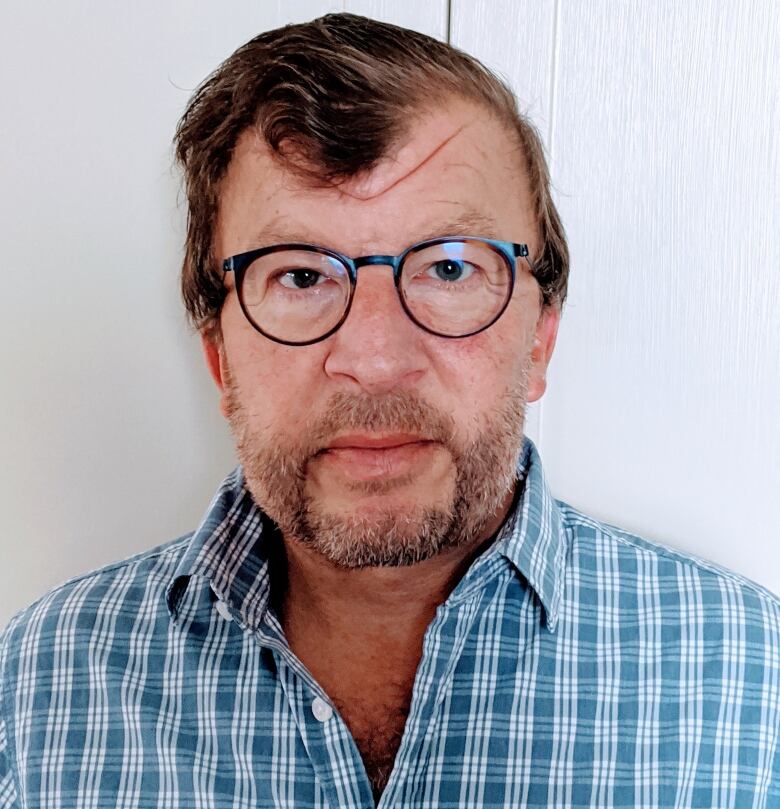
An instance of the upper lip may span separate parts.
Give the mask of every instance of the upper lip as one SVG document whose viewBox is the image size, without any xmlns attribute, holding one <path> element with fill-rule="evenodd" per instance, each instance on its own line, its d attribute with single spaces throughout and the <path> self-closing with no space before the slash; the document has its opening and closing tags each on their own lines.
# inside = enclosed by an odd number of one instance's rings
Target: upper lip
<svg viewBox="0 0 780 809">
<path fill-rule="evenodd" d="M 345 448 L 380 449 L 395 447 L 411 443 L 426 442 L 431 440 L 423 436 L 401 433 L 387 435 L 365 434 L 351 434 L 343 435 L 330 442 L 326 449 Z"/>
</svg>

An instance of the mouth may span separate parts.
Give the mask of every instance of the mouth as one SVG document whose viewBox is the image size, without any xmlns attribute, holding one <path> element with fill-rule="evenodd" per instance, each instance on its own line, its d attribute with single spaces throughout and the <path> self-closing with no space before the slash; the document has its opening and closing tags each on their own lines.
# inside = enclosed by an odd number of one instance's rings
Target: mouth
<svg viewBox="0 0 780 809">
<path fill-rule="evenodd" d="M 430 439 L 418 435 L 402 433 L 385 435 L 369 434 L 350 434 L 341 436 L 330 443 L 323 451 L 341 449 L 378 450 L 390 449 L 413 444 L 433 443 Z"/>
<path fill-rule="evenodd" d="M 396 476 L 412 472 L 416 466 L 429 457 L 438 445 L 435 441 L 420 436 L 407 434 L 378 435 L 354 434 L 341 436 L 333 441 L 318 454 L 322 461 L 333 467 L 343 475 L 351 479 L 363 481 Z"/>
</svg>

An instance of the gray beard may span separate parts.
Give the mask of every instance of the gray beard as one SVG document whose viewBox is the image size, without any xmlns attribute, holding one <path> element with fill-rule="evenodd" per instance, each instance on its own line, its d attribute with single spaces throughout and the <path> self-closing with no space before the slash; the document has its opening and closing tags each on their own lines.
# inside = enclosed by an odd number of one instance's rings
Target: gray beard
<svg viewBox="0 0 780 809">
<path fill-rule="evenodd" d="M 495 517 L 507 494 L 517 483 L 517 468 L 522 445 L 527 393 L 527 370 L 515 387 L 506 391 L 495 407 L 483 416 L 484 428 L 467 444 L 458 443 L 453 418 L 434 409 L 406 390 L 379 397 L 338 393 L 334 395 L 325 408 L 326 418 L 310 419 L 294 440 L 282 435 L 263 440 L 251 430 L 240 400 L 238 389 L 228 370 L 223 376 L 229 420 L 248 489 L 258 506 L 278 525 L 286 539 L 292 539 L 315 551 L 337 568 L 350 569 L 384 566 L 407 566 L 429 559 L 446 549 L 458 547 L 474 541 Z M 419 433 L 440 442 L 451 454 L 456 472 L 452 494 L 446 507 L 414 507 L 401 513 L 396 507 L 372 513 L 370 517 L 328 513 L 321 503 L 306 493 L 308 461 L 334 437 L 345 430 Z M 380 494 L 383 484 L 382 480 L 364 484 L 363 491 Z"/>
</svg>

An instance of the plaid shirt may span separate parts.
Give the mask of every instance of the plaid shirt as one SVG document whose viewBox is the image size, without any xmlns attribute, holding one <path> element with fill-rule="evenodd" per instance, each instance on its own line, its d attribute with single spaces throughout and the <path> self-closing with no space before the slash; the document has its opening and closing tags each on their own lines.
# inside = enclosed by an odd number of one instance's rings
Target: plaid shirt
<svg viewBox="0 0 780 809">
<path fill-rule="evenodd" d="M 535 446 L 527 438 L 521 460 L 522 493 L 496 540 L 474 563 L 439 610 L 427 630 L 404 735 L 380 807 L 458 807 L 780 807 L 780 601 L 765 589 L 729 571 L 591 519 L 550 494 Z M 269 602 L 268 522 L 246 491 L 240 467 L 225 480 L 196 533 L 64 584 L 15 617 L 0 638 L 0 807 L 297 807 L 373 807 L 371 788 L 354 741 L 326 694 L 292 653 Z"/>
</svg>

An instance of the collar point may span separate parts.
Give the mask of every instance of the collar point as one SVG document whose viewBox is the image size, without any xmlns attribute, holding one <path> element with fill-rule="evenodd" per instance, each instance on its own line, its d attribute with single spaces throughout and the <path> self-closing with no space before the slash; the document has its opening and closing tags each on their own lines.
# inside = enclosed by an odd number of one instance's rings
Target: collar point
<svg viewBox="0 0 780 809">
<path fill-rule="evenodd" d="M 548 630 L 551 634 L 555 634 L 557 628 L 559 617 L 558 612 L 546 612 L 546 616 L 545 625 Z"/>
</svg>

